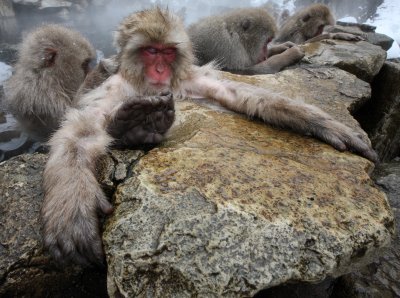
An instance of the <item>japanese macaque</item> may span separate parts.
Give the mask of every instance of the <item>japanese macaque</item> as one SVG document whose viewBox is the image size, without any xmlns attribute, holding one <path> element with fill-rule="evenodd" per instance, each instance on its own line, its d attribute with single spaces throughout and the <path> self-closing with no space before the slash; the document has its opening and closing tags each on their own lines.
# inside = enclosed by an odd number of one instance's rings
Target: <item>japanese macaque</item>
<svg viewBox="0 0 400 298">
<path fill-rule="evenodd" d="M 303 58 L 304 52 L 293 43 L 288 43 L 273 49 L 269 49 L 268 45 L 275 36 L 276 30 L 275 21 L 265 9 L 259 8 L 244 8 L 237 9 L 221 15 L 207 17 L 188 27 L 188 33 L 193 44 L 194 51 L 198 65 L 204 65 L 214 60 L 222 70 L 249 75 L 258 74 L 276 73 L 282 69 L 297 62 Z"/>
<path fill-rule="evenodd" d="M 6 106 L 19 122 L 24 130 L 35 140 L 47 141 L 51 134 L 59 127 L 68 108 L 78 105 L 77 101 L 85 93 L 97 87 L 118 70 L 118 62 L 116 56 L 101 60 L 93 70 L 92 68 L 96 55 L 93 47 L 79 32 L 57 25 L 46 25 L 40 27 L 28 34 L 21 44 L 18 61 L 15 67 L 15 72 L 5 85 L 5 102 Z M 108 129 L 109 133 L 118 140 L 113 145 L 132 147 L 139 144 L 158 143 L 160 133 L 164 134 L 172 124 L 174 118 L 173 99 L 171 95 L 152 96 L 149 100 L 140 97 L 134 98 L 116 114 Z M 130 118 L 131 114 L 135 115 L 134 119 Z"/>
<path fill-rule="evenodd" d="M 335 19 L 330 10 L 329 7 L 323 4 L 313 4 L 299 11 L 287 19 L 282 26 L 273 42 L 285 42 L 290 41 L 296 44 L 301 44 L 309 42 L 319 41 L 323 39 L 335 39 L 359 41 L 364 39 L 362 37 L 347 33 L 328 33 L 324 32 L 325 26 L 331 25 L 331 26 L 335 25 Z"/>
<path fill-rule="evenodd" d="M 5 98 L 5 104 L 7 108 L 19 122 L 24 130 L 28 132 L 34 139 L 45 140 L 59 125 L 65 112 L 72 104 L 76 92 L 83 82 L 90 68 L 90 63 L 95 59 L 96 55 L 94 48 L 80 33 L 58 25 L 47 25 L 38 28 L 26 36 L 19 49 L 19 56 L 13 76 L 4 84 Z"/>
<path fill-rule="evenodd" d="M 246 84 L 218 78 L 219 72 L 212 69 L 210 65 L 200 67 L 193 65 L 194 59 L 190 40 L 180 19 L 169 11 L 157 8 L 134 13 L 123 20 L 116 33 L 115 40 L 118 47 L 119 70 L 97 88 L 83 95 L 79 100 L 78 108 L 69 109 L 61 127 L 50 140 L 50 155 L 44 171 L 44 202 L 41 212 L 45 245 L 56 259 L 82 263 L 103 262 L 103 254 L 98 213 L 110 214 L 113 210 L 96 178 L 96 163 L 114 141 L 107 129 L 122 105 L 130 103 L 134 106 L 137 98 L 160 101 L 169 109 L 167 92 L 175 96 L 192 96 L 209 98 L 234 111 L 259 118 L 270 124 L 291 129 L 321 139 L 340 151 L 351 150 L 371 160 L 376 160 L 376 153 L 355 132 L 315 106 L 290 99 L 262 88 Z M 172 120 L 167 118 L 157 121 L 162 126 Z M 158 136 L 153 134 L 153 138 L 163 138 L 163 131 Z"/>
</svg>

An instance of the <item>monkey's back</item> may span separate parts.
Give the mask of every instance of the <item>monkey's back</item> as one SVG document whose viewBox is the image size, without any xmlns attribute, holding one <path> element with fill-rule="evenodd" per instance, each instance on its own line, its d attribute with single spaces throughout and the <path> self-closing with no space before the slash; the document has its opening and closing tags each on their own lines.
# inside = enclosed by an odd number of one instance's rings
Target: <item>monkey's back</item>
<svg viewBox="0 0 400 298">
<path fill-rule="evenodd" d="M 275 22 L 266 10 L 258 8 L 240 8 L 224 14 L 207 17 L 189 26 L 188 33 L 193 44 L 195 55 L 198 60 L 197 63 L 203 65 L 212 61 L 216 61 L 219 66 L 224 69 L 237 70 L 243 69 L 255 64 L 261 47 L 264 43 L 260 44 L 260 40 L 269 35 L 273 37 L 276 30 Z"/>
</svg>

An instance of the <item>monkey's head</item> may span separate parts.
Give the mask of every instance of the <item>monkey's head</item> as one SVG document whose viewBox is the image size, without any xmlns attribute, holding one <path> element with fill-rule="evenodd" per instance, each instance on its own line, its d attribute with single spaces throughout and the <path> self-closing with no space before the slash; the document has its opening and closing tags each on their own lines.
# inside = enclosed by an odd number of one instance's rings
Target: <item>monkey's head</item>
<svg viewBox="0 0 400 298">
<path fill-rule="evenodd" d="M 328 25 L 335 25 L 335 20 L 328 6 L 321 4 L 315 4 L 307 7 L 303 10 L 299 12 L 299 20 L 300 24 L 299 25 L 305 37 L 308 39 L 315 37 L 323 33 L 324 27 Z"/>
<path fill-rule="evenodd" d="M 115 35 L 115 43 L 119 51 L 120 74 L 127 80 L 142 94 L 150 95 L 159 94 L 160 92 L 169 91 L 179 87 L 181 81 L 188 78 L 194 59 L 191 43 L 181 20 L 167 10 L 157 9 L 146 10 L 135 13 L 125 18 L 119 27 Z"/>
<path fill-rule="evenodd" d="M 32 73 L 39 80 L 45 80 L 49 83 L 49 88 L 53 88 L 58 92 L 62 92 L 72 98 L 85 78 L 90 69 L 90 64 L 95 61 L 96 54 L 94 49 L 91 45 L 79 32 L 54 24 L 41 27 L 28 34 L 21 46 L 17 68 L 24 72 Z"/>
<path fill-rule="evenodd" d="M 272 16 L 268 13 L 266 9 L 258 8 L 243 8 L 243 9 L 232 11 L 234 12 L 226 14 L 226 26 L 232 28 L 227 28 L 231 34 L 237 34 L 240 40 L 241 45 L 244 47 L 248 55 L 249 60 L 248 65 L 243 65 L 243 67 L 254 65 L 263 61 L 267 58 L 267 45 L 275 36 L 277 30 L 275 22 Z"/>
</svg>

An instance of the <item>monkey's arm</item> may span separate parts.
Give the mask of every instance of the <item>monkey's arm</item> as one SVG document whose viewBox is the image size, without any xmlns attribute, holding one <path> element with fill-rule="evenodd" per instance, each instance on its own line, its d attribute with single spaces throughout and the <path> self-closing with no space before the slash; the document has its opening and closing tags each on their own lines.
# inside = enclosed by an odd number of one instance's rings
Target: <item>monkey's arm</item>
<svg viewBox="0 0 400 298">
<path fill-rule="evenodd" d="M 377 161 L 377 156 L 373 149 L 356 133 L 351 129 L 337 121 L 317 107 L 297 101 L 269 92 L 265 89 L 243 83 L 228 81 L 223 81 L 208 77 L 201 76 L 193 80 L 190 92 L 206 97 L 211 97 L 222 105 L 234 111 L 261 118 L 266 122 L 284 128 L 289 128 L 303 134 L 309 134 L 329 144 L 340 151 L 351 150 L 373 161 Z"/>
<path fill-rule="evenodd" d="M 271 74 L 276 73 L 286 67 L 294 64 L 301 60 L 305 55 L 303 50 L 295 45 L 289 48 L 288 48 L 280 54 L 276 54 L 270 57 L 266 60 L 251 67 L 247 68 L 241 73 L 250 75 L 263 74 Z"/>
<path fill-rule="evenodd" d="M 96 179 L 96 164 L 99 158 L 106 153 L 107 149 L 112 143 L 113 139 L 107 132 L 107 128 L 121 138 L 120 146 L 130 146 L 145 143 L 155 143 L 161 141 L 164 135 L 174 120 L 173 99 L 171 94 L 149 97 L 141 97 L 134 95 L 133 90 L 123 94 L 119 90 L 128 90 L 128 85 L 122 86 L 121 79 L 116 75 L 106 82 L 104 88 L 100 87 L 89 93 L 79 101 L 81 109 L 70 109 L 66 115 L 66 119 L 59 130 L 54 134 L 49 143 L 51 147 L 50 156 L 45 168 L 43 183 L 45 196 L 41 214 L 43 227 L 44 245 L 55 258 L 60 261 L 72 261 L 78 263 L 102 263 L 104 258 L 101 239 L 98 215 L 102 213 L 107 214 L 112 213 L 112 208 Z M 111 90 L 110 94 L 105 93 L 107 89 Z"/>
<path fill-rule="evenodd" d="M 339 32 L 335 33 L 324 33 L 310 39 L 309 39 L 303 43 L 308 43 L 320 41 L 326 39 L 334 39 L 350 41 L 362 41 L 366 39 L 361 36 L 352 34 L 350 33 Z"/>
<path fill-rule="evenodd" d="M 270 57 L 279 54 L 294 46 L 296 46 L 296 44 L 290 41 L 285 42 L 280 44 L 273 44 L 270 46 L 268 46 L 268 53 L 267 51 L 268 57 Z"/>
<path fill-rule="evenodd" d="M 97 160 L 106 152 L 108 146 L 112 140 L 105 130 L 106 117 L 101 110 L 87 108 L 82 110 L 72 109 L 66 114 L 66 119 L 60 129 L 54 134 L 49 143 L 51 147 L 50 156 L 45 168 L 43 177 L 44 201 L 41 212 L 42 219 L 44 244 L 54 258 L 61 262 L 72 261 L 78 263 L 101 263 L 104 259 L 98 219 L 100 213 L 108 214 L 112 212 L 112 207 L 105 196 L 95 176 Z"/>
</svg>

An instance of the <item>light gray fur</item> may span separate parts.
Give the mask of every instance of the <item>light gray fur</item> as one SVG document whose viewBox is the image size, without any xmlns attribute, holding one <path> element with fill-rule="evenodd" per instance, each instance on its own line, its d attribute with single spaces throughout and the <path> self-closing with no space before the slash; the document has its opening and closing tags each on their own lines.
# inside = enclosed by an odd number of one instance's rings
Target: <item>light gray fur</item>
<svg viewBox="0 0 400 298">
<path fill-rule="evenodd" d="M 96 54 L 92 46 L 80 33 L 58 25 L 46 25 L 36 29 L 27 35 L 20 46 L 18 60 L 15 66 L 14 74 L 4 85 L 6 106 L 21 124 L 24 129 L 36 139 L 41 140 L 47 139 L 51 132 L 57 129 L 67 108 L 71 107 L 73 98 L 78 89 L 85 79 L 86 73 L 82 66 L 87 61 L 95 58 Z M 49 65 L 49 53 L 55 53 L 54 62 Z"/>
</svg>

